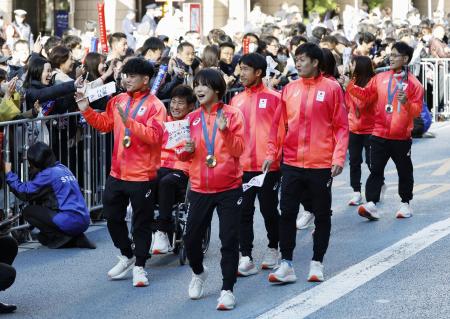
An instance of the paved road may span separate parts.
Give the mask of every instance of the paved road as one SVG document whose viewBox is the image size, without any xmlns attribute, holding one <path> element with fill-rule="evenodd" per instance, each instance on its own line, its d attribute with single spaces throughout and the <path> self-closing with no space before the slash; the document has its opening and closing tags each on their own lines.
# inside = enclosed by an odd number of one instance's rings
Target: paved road
<svg viewBox="0 0 450 319">
<path fill-rule="evenodd" d="M 116 262 L 115 256 L 117 252 L 113 247 L 106 229 L 103 225 L 91 227 L 89 235 L 99 246 L 95 251 L 77 250 L 51 250 L 44 248 L 26 249 L 19 254 L 15 264 L 18 271 L 17 283 L 9 290 L 0 294 L 0 300 L 17 303 L 19 310 L 7 318 L 147 318 L 255 318 L 275 308 L 284 302 L 318 286 L 305 281 L 312 253 L 312 240 L 310 230 L 298 231 L 294 262 L 299 282 L 285 286 L 271 286 L 267 281 L 267 271 L 255 276 L 239 279 L 235 289 L 238 306 L 234 311 L 225 313 L 216 312 L 215 307 L 221 283 L 217 218 L 214 218 L 211 245 L 205 260 L 210 272 L 204 299 L 197 301 L 188 300 L 187 289 L 191 274 L 188 266 L 179 267 L 177 258 L 172 255 L 151 258 L 146 267 L 150 277 L 150 287 L 139 289 L 132 287 L 131 279 L 113 282 L 107 280 L 106 273 Z M 377 222 L 369 222 L 357 216 L 354 208 L 345 205 L 352 191 L 348 185 L 348 168 L 335 180 L 333 194 L 333 225 L 330 246 L 325 259 L 325 274 L 327 279 L 337 276 L 352 266 L 432 224 L 450 218 L 450 123 L 437 123 L 433 129 L 437 134 L 437 138 L 415 140 L 412 153 L 416 180 L 414 207 L 414 218 L 407 220 L 395 220 L 394 214 L 399 202 L 397 191 L 397 179 L 392 162 L 388 165 L 386 177 L 389 188 L 382 209 L 382 218 Z M 316 318 L 448 318 L 450 311 L 448 300 L 450 275 L 448 271 L 450 235 L 445 237 L 329 304 L 319 308 L 308 317 Z M 255 244 L 254 255 L 256 262 L 260 262 L 267 243 L 262 219 L 259 215 L 255 220 Z"/>
</svg>

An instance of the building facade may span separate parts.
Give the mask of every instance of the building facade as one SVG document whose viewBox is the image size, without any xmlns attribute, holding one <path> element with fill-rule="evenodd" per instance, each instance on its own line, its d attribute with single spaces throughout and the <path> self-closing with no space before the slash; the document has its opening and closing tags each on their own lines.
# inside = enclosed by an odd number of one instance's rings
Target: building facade
<svg viewBox="0 0 450 319">
<path fill-rule="evenodd" d="M 48 35 L 61 31 L 64 27 L 75 28 L 84 31 L 84 25 L 87 20 L 97 21 L 97 5 L 99 1 L 89 0 L 0 0 L 0 8 L 6 21 L 11 21 L 15 9 L 23 9 L 28 12 L 27 21 L 31 26 L 34 34 L 41 32 Z M 305 0 L 185 0 L 181 3 L 200 3 L 202 8 L 201 21 L 201 27 L 204 33 L 215 27 L 219 28 L 224 26 L 230 18 L 238 27 L 243 29 L 246 18 L 254 4 L 259 3 L 264 13 L 273 14 L 278 10 L 283 2 L 297 5 L 303 14 L 305 9 Z M 162 4 L 162 0 L 105 0 L 105 17 L 107 31 L 122 31 L 122 21 L 129 9 L 136 10 L 138 22 L 145 12 L 145 5 L 152 3 Z M 413 0 L 414 6 L 418 8 L 423 15 L 428 15 L 430 10 L 434 11 L 439 5 L 446 13 L 450 12 L 450 0 Z M 404 14 L 409 10 L 406 6 L 407 0 L 385 0 L 385 6 L 392 7 L 394 16 Z M 357 2 L 361 4 L 363 0 L 336 0 L 342 9 L 346 4 L 353 5 Z M 172 0 L 175 4 L 181 1 Z"/>
</svg>

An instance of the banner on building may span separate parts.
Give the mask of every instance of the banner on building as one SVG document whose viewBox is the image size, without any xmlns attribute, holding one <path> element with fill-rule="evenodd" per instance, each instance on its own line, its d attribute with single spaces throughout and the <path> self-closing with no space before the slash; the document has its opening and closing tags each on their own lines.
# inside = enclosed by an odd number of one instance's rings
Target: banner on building
<svg viewBox="0 0 450 319">
<path fill-rule="evenodd" d="M 185 3 L 187 4 L 183 4 L 183 12 L 184 16 L 183 19 L 186 30 L 195 31 L 201 34 L 201 13 L 202 7 L 200 3 Z"/>
<path fill-rule="evenodd" d="M 62 37 L 63 33 L 69 28 L 69 15 L 68 11 L 64 10 L 56 10 L 55 13 L 55 35 L 59 37 Z"/>
<path fill-rule="evenodd" d="M 97 4 L 98 16 L 98 21 L 100 37 L 100 41 L 102 48 L 102 53 L 107 54 L 108 52 L 107 37 L 106 32 L 105 11 L 105 7 L 104 2 Z"/>
</svg>

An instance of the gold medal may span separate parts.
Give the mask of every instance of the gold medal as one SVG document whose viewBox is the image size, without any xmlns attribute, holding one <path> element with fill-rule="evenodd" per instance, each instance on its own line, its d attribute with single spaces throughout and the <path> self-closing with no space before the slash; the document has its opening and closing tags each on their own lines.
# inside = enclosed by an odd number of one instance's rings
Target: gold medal
<svg viewBox="0 0 450 319">
<path fill-rule="evenodd" d="M 386 113 L 391 114 L 393 111 L 393 106 L 391 104 L 387 104 L 385 107 L 385 109 Z"/>
<path fill-rule="evenodd" d="M 217 160 L 215 156 L 213 155 L 207 155 L 206 159 L 206 163 L 207 167 L 212 168 L 214 168 L 217 164 Z"/>
<path fill-rule="evenodd" d="M 125 148 L 129 148 L 131 145 L 131 140 L 130 136 L 126 135 L 125 135 L 123 139 L 123 145 Z"/>
</svg>

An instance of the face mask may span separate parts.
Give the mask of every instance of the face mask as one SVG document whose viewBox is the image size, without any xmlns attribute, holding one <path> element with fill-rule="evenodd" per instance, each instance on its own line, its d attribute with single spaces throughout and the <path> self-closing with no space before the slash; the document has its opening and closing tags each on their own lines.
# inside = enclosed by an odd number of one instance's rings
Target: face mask
<svg viewBox="0 0 450 319">
<path fill-rule="evenodd" d="M 4 24 L 4 20 L 2 19 L 0 19 L 0 28 L 2 28 Z"/>
<path fill-rule="evenodd" d="M 257 45 L 254 43 L 249 43 L 249 53 L 252 53 L 256 52 L 257 49 Z"/>
<path fill-rule="evenodd" d="M 20 17 L 16 17 L 16 21 L 18 24 L 22 24 L 24 22 L 24 18 Z"/>
<path fill-rule="evenodd" d="M 74 59 L 78 61 L 82 59 L 84 55 L 84 51 L 80 49 L 76 49 L 72 51 L 73 57 Z"/>
</svg>

